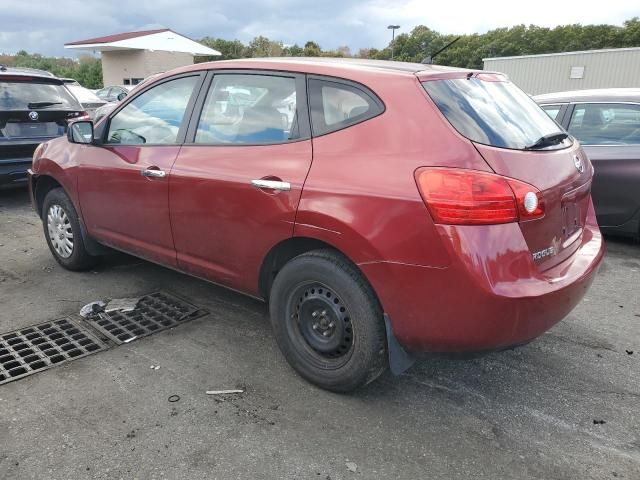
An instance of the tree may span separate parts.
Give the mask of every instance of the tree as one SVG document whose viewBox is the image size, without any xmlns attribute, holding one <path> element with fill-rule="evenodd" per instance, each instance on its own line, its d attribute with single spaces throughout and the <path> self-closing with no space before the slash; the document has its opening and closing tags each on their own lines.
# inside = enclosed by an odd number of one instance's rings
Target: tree
<svg viewBox="0 0 640 480">
<path fill-rule="evenodd" d="M 308 41 L 305 43 L 304 50 L 304 56 L 310 57 L 315 56 L 321 56 L 322 52 L 321 48 L 320 47 L 316 42 L 312 41 Z"/>
<path fill-rule="evenodd" d="M 199 41 L 201 43 L 220 52 L 222 56 L 210 56 L 198 58 L 199 61 L 224 60 L 242 58 L 246 56 L 246 47 L 238 40 L 228 40 L 217 38 L 206 37 Z"/>
<path fill-rule="evenodd" d="M 247 48 L 248 56 L 253 57 L 276 57 L 281 56 L 284 48 L 282 42 L 273 41 L 263 36 L 257 36 L 249 44 Z"/>
<path fill-rule="evenodd" d="M 304 56 L 304 49 L 295 43 L 294 45 L 289 46 L 284 48 L 282 54 L 284 56 L 299 57 Z"/>
<path fill-rule="evenodd" d="M 5 55 L 0 55 L 0 63 L 9 66 L 29 68 L 33 68 L 47 71 L 59 77 L 76 79 L 79 83 L 87 88 L 102 88 L 102 67 L 100 59 L 87 55 L 83 55 L 79 59 L 47 57 L 37 54 L 31 54 L 21 49 L 15 56 Z"/>
</svg>

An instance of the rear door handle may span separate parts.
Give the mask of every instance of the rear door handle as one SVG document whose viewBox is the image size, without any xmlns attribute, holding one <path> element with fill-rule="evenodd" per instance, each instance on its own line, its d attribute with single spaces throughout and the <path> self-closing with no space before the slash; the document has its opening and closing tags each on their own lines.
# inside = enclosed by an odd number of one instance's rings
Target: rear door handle
<svg viewBox="0 0 640 480">
<path fill-rule="evenodd" d="M 277 191 L 287 191 L 291 190 L 291 186 L 289 182 L 280 181 L 274 180 L 257 179 L 251 181 L 251 184 L 256 187 L 262 189 L 269 189 Z"/>
<path fill-rule="evenodd" d="M 166 177 L 166 172 L 160 169 L 148 168 L 149 169 L 144 169 L 141 171 L 141 175 L 145 177 L 162 178 Z"/>
</svg>

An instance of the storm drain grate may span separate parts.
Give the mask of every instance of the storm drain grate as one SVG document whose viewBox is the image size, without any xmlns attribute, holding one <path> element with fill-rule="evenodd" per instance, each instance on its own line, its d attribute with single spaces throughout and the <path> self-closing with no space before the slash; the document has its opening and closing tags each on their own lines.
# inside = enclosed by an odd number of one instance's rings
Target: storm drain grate
<svg viewBox="0 0 640 480">
<path fill-rule="evenodd" d="M 119 345 L 181 324 L 207 314 L 207 312 L 185 301 L 165 292 L 157 292 L 141 297 L 133 311 L 122 311 L 102 312 L 88 319 L 91 325 Z"/>
<path fill-rule="evenodd" d="M 30 375 L 57 365 L 89 355 L 105 349 L 107 346 L 88 331 L 67 318 L 49 322 L 0 335 L 0 385 Z"/>
</svg>

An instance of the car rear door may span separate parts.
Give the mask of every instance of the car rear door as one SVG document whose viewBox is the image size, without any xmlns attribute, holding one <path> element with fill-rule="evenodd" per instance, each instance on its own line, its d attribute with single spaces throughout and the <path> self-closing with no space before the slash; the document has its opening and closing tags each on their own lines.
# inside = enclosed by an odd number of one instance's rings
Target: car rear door
<svg viewBox="0 0 640 480">
<path fill-rule="evenodd" d="M 601 227 L 618 227 L 633 219 L 640 206 L 640 104 L 628 103 L 593 103 L 574 103 L 566 121 L 568 131 L 579 140 L 594 166 L 594 175 L 592 191 L 598 221 Z"/>
<path fill-rule="evenodd" d="M 104 124 L 104 134 L 99 145 L 84 146 L 78 172 L 78 188 L 82 215 L 89 233 L 104 243 L 154 261 L 172 266 L 176 266 L 175 250 L 170 226 L 168 196 L 168 184 L 170 172 L 184 138 L 190 112 L 204 77 L 199 71 L 164 79 L 146 88 L 119 108 Z"/>
<path fill-rule="evenodd" d="M 292 236 L 297 206 L 312 159 L 312 153 L 304 75 L 283 72 L 245 71 L 211 72 L 194 111 L 187 136 L 187 141 L 181 150 L 171 172 L 170 185 L 170 214 L 179 267 L 188 272 L 252 294 L 258 294 L 257 280 L 261 263 L 270 249 L 279 242 Z"/>
<path fill-rule="evenodd" d="M 522 234 L 540 271 L 548 270 L 571 256 L 579 247 L 591 200 L 590 195 L 592 168 L 577 142 L 572 142 L 555 122 L 527 95 L 502 76 L 482 73 L 443 80 L 426 81 L 422 83 L 443 114 L 458 131 L 472 141 L 476 149 L 495 173 L 525 182 L 539 190 L 544 206 L 544 218 L 519 222 Z M 558 139 L 547 144 L 544 140 L 547 136 Z"/>
</svg>

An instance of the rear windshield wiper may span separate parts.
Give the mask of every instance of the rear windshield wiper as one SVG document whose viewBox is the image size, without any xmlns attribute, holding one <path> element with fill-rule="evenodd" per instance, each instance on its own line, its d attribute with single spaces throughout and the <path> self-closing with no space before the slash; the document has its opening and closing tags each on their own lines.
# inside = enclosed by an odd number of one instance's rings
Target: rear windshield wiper
<svg viewBox="0 0 640 480">
<path fill-rule="evenodd" d="M 29 102 L 28 104 L 28 108 L 30 109 L 37 108 L 50 107 L 48 106 L 60 105 L 63 103 L 61 102 L 56 102 L 45 101 L 41 102 Z"/>
<path fill-rule="evenodd" d="M 550 134 L 541 137 L 534 143 L 525 147 L 525 150 L 532 150 L 541 149 L 549 146 L 556 145 L 560 143 L 569 136 L 564 132 L 558 132 Z"/>
</svg>

